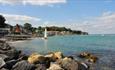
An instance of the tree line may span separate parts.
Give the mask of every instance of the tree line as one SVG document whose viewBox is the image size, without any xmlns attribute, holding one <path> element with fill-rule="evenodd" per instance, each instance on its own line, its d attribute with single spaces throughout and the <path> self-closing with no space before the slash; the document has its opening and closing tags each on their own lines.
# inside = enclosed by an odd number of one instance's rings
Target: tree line
<svg viewBox="0 0 115 70">
<path fill-rule="evenodd" d="M 62 32 L 63 31 L 70 32 L 74 34 L 89 34 L 87 32 L 83 32 L 79 30 L 72 30 L 69 28 L 64 27 L 50 26 L 51 27 L 46 27 L 48 31 L 57 31 Z M 31 27 L 33 26 L 29 23 L 26 23 L 22 26 L 23 28 L 24 29 L 28 32 L 34 33 L 38 32 L 36 33 L 40 33 L 44 32 L 45 27 L 37 26 L 39 27 Z M 4 18 L 1 14 L 0 17 L 0 28 L 2 28 L 10 26 L 12 28 L 14 27 L 10 25 L 5 23 L 6 20 L 5 17 Z"/>
</svg>

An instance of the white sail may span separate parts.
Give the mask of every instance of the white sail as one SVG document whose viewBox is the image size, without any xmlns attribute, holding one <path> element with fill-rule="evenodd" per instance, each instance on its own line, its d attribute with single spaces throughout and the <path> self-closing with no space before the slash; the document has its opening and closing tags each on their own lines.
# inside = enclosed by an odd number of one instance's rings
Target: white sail
<svg viewBox="0 0 115 70">
<path fill-rule="evenodd" d="M 47 28 L 45 28 L 44 37 L 46 40 L 47 38 Z"/>
</svg>

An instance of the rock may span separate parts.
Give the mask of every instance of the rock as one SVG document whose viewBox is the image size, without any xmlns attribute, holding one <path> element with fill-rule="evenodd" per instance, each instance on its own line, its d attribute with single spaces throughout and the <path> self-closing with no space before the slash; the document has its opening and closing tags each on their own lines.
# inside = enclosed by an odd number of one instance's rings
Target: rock
<svg viewBox="0 0 115 70">
<path fill-rule="evenodd" d="M 98 59 L 98 57 L 91 54 L 87 52 L 85 52 L 81 53 L 78 57 L 82 58 L 86 58 L 88 62 L 95 63 Z"/>
<path fill-rule="evenodd" d="M 2 68 L 9 69 L 9 70 L 12 69 L 13 65 L 14 65 L 19 61 L 17 60 L 9 60 L 11 61 L 7 61 L 2 67 Z"/>
<path fill-rule="evenodd" d="M 0 39 L 0 44 L 3 43 L 5 43 L 5 41 L 1 40 Z"/>
<path fill-rule="evenodd" d="M 6 51 L 0 50 L 0 54 L 4 54 L 4 55 L 8 56 L 9 59 L 18 59 L 21 52 L 16 50 L 17 49 L 10 49 L 12 50 L 8 50 Z"/>
<path fill-rule="evenodd" d="M 34 70 L 46 70 L 47 69 L 45 65 L 43 64 L 36 64 L 36 69 Z"/>
<path fill-rule="evenodd" d="M 10 70 L 8 69 L 3 68 L 1 69 L 0 70 Z"/>
<path fill-rule="evenodd" d="M 95 63 L 98 59 L 99 58 L 93 55 L 92 55 L 88 58 L 88 62 Z"/>
<path fill-rule="evenodd" d="M 7 43 L 3 43 L 0 45 L 0 49 L 3 50 L 10 50 L 11 48 L 9 44 Z"/>
<path fill-rule="evenodd" d="M 63 58 L 63 54 L 60 52 L 53 52 L 49 54 L 44 57 L 47 57 L 51 59 L 51 61 L 55 62 L 56 60 L 61 59 Z"/>
<path fill-rule="evenodd" d="M 12 48 L 9 44 L 4 41 L 0 41 L 0 50 L 10 50 Z"/>
<path fill-rule="evenodd" d="M 82 54 L 81 52 L 79 56 L 78 54 L 78 57 L 83 58 L 89 58 L 89 57 L 91 54 L 87 52 L 83 52 Z"/>
<path fill-rule="evenodd" d="M 62 59 L 61 65 L 64 69 L 65 70 L 78 70 L 78 63 L 74 60 L 73 60 L 70 58 L 64 57 L 66 58 Z"/>
<path fill-rule="evenodd" d="M 34 64 L 42 64 L 47 68 L 49 68 L 51 60 L 51 58 L 47 57 L 42 56 L 44 55 L 37 54 L 33 54 L 29 56 L 28 61 L 29 63 Z"/>
<path fill-rule="evenodd" d="M 1 57 L 0 59 L 0 69 L 4 64 L 5 66 L 5 62 Z"/>
<path fill-rule="evenodd" d="M 45 56 L 35 53 L 31 55 L 28 57 L 28 62 L 30 63 L 34 63 L 39 61 L 43 59 L 44 57 Z"/>
<path fill-rule="evenodd" d="M 9 59 L 7 55 L 1 54 L 0 53 L 0 59 L 1 57 L 4 61 L 8 59 Z"/>
<path fill-rule="evenodd" d="M 63 56 L 62 52 L 55 52 L 54 54 L 57 59 L 61 59 Z"/>
<path fill-rule="evenodd" d="M 64 70 L 64 69 L 60 67 L 60 65 L 53 63 L 52 62 L 49 68 L 49 69 L 46 70 Z"/>
<path fill-rule="evenodd" d="M 89 68 L 90 67 L 86 64 L 82 62 L 79 62 L 75 60 L 72 58 L 65 57 L 65 58 L 57 61 L 58 64 L 61 65 L 62 68 L 64 68 L 64 70 L 88 70 Z"/>
<path fill-rule="evenodd" d="M 89 70 L 89 67 L 86 63 L 82 62 L 78 62 L 78 70 Z"/>
<path fill-rule="evenodd" d="M 49 54 L 44 56 L 45 57 L 51 58 L 55 55 L 52 53 Z"/>
<path fill-rule="evenodd" d="M 23 60 L 15 64 L 11 70 L 35 70 L 35 66 L 34 65 L 29 63 L 28 61 Z"/>
<path fill-rule="evenodd" d="M 0 54 L 4 54 L 4 55 L 8 56 L 9 59 L 18 59 L 21 52 L 21 51 L 16 50 L 15 48 L 10 46 L 9 44 L 4 42 L 5 43 L 0 43 Z"/>
</svg>

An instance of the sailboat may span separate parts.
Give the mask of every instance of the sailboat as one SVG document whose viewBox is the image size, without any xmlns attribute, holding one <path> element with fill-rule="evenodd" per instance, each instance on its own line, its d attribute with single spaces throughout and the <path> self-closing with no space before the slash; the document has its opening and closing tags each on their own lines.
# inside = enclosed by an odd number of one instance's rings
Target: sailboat
<svg viewBox="0 0 115 70">
<path fill-rule="evenodd" d="M 47 28 L 45 27 L 44 35 L 44 39 L 47 39 Z"/>
</svg>

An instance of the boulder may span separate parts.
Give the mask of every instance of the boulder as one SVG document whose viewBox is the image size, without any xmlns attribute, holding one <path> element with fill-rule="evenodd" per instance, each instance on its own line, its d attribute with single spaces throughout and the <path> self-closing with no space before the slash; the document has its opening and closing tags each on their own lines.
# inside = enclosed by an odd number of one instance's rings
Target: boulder
<svg viewBox="0 0 115 70">
<path fill-rule="evenodd" d="M 5 43 L 0 43 L 0 49 L 3 50 L 10 50 L 12 48 L 9 44 L 4 42 Z"/>
<path fill-rule="evenodd" d="M 56 60 L 64 58 L 63 57 L 63 56 L 62 52 L 53 52 L 47 55 L 44 56 L 47 57 L 51 59 L 51 61 L 55 62 Z"/>
<path fill-rule="evenodd" d="M 93 55 L 93 54 L 86 52 L 82 52 L 84 53 L 81 53 L 78 57 L 87 59 L 88 62 L 95 63 L 98 59 L 98 57 Z"/>
<path fill-rule="evenodd" d="M 16 63 L 11 70 L 35 70 L 36 67 L 32 64 L 31 64 L 27 61 L 26 60 L 22 60 L 22 61 Z"/>
<path fill-rule="evenodd" d="M 82 54 L 81 52 L 79 56 L 78 54 L 78 57 L 83 58 L 89 58 L 91 54 L 87 52 L 83 52 Z"/>
<path fill-rule="evenodd" d="M 88 62 L 95 63 L 98 59 L 99 58 L 93 55 L 91 55 L 87 60 Z"/>
<path fill-rule="evenodd" d="M 11 50 L 3 51 L 5 50 L 0 50 L 0 54 L 4 54 L 4 55 L 8 56 L 9 59 L 18 59 L 21 52 L 15 49 L 9 49 Z"/>
<path fill-rule="evenodd" d="M 1 57 L 4 61 L 9 59 L 7 55 L 1 54 L 0 55 L 0 59 Z"/>
<path fill-rule="evenodd" d="M 28 58 L 28 62 L 33 64 L 34 63 L 35 63 L 42 60 L 44 57 L 45 56 L 35 53 L 31 54 Z"/>
<path fill-rule="evenodd" d="M 0 42 L 0 54 L 4 54 L 4 55 L 8 56 L 9 59 L 18 59 L 21 52 L 21 51 L 16 50 L 15 48 L 11 46 L 7 43 L 6 42 L 2 42 L 1 44 Z"/>
<path fill-rule="evenodd" d="M 52 62 L 49 68 L 49 69 L 46 70 L 64 70 L 64 69 L 60 67 L 60 65 L 53 63 Z"/>
<path fill-rule="evenodd" d="M 1 58 L 0 59 L 0 70 L 2 66 L 5 65 L 5 61 Z"/>
<path fill-rule="evenodd" d="M 62 52 L 55 52 L 54 55 L 57 59 L 61 59 L 63 56 Z"/>
<path fill-rule="evenodd" d="M 57 61 L 58 64 L 62 66 L 61 67 L 65 70 L 88 70 L 89 68 L 90 67 L 86 64 L 82 62 L 79 62 L 70 57 L 71 58 L 68 57 L 66 57 L 62 59 Z"/>
<path fill-rule="evenodd" d="M 13 66 L 14 65 L 19 61 L 17 60 L 9 60 L 11 61 L 7 61 L 2 67 L 3 68 L 11 70 Z"/>
<path fill-rule="evenodd" d="M 74 60 L 70 59 L 72 58 L 64 57 L 66 58 L 62 59 L 61 64 L 60 62 L 61 66 L 65 69 L 63 70 L 78 70 L 78 63 Z"/>
<path fill-rule="evenodd" d="M 45 65 L 43 64 L 36 64 L 36 69 L 34 70 L 46 70 L 47 69 Z"/>
<path fill-rule="evenodd" d="M 78 70 L 89 70 L 89 65 L 85 64 L 87 63 L 82 62 L 78 62 Z"/>
<path fill-rule="evenodd" d="M 3 68 L 1 69 L 0 70 L 10 70 L 8 69 Z"/>
</svg>

